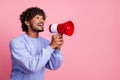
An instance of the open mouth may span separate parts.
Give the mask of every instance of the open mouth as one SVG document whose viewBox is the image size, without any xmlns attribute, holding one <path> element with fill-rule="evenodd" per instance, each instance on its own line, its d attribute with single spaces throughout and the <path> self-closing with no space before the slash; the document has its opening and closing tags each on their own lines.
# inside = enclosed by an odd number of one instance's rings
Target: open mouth
<svg viewBox="0 0 120 80">
<path fill-rule="evenodd" d="M 38 26 L 43 27 L 44 25 L 44 23 L 38 23 Z"/>
</svg>

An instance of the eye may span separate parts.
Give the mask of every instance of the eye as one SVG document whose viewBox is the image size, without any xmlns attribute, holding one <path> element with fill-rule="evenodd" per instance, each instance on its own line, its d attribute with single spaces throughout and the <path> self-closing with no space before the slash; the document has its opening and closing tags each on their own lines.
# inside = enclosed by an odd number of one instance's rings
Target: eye
<svg viewBox="0 0 120 80">
<path fill-rule="evenodd" d="M 42 16 L 35 16 L 35 19 L 38 20 L 44 20 L 44 17 Z"/>
<path fill-rule="evenodd" d="M 41 18 L 43 20 L 44 20 L 42 15 Z"/>
<path fill-rule="evenodd" d="M 39 19 L 38 15 L 37 17 L 36 15 L 36 19 Z"/>
</svg>

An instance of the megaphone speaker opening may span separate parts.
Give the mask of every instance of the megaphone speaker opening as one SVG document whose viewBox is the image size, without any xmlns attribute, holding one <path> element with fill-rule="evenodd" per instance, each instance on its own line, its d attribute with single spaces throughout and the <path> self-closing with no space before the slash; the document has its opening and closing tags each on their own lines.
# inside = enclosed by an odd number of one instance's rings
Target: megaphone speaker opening
<svg viewBox="0 0 120 80">
<path fill-rule="evenodd" d="M 73 34 L 74 30 L 74 25 L 72 21 L 67 21 L 67 22 L 59 24 L 51 24 L 49 27 L 49 31 L 52 33 L 57 33 L 64 34 L 70 36 Z"/>
</svg>

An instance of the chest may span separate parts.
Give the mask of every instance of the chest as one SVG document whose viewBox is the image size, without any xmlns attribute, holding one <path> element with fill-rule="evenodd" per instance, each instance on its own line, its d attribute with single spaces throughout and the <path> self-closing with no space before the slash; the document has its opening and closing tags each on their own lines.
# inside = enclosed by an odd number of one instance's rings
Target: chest
<svg viewBox="0 0 120 80">
<path fill-rule="evenodd" d="M 35 56 L 41 54 L 42 53 L 42 49 L 46 47 L 47 45 L 46 46 L 45 42 L 40 41 L 36 41 L 32 42 L 32 41 L 28 43 L 27 42 L 26 47 L 27 51 L 29 52 L 31 56 Z"/>
</svg>

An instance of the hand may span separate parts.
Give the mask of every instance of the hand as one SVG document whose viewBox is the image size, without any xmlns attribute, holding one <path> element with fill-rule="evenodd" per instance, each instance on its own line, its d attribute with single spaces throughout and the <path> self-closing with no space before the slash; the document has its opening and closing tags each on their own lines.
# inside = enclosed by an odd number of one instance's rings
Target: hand
<svg viewBox="0 0 120 80">
<path fill-rule="evenodd" d="M 53 49 L 57 49 L 60 50 L 60 49 L 63 44 L 63 38 L 62 34 L 59 34 L 59 33 L 55 35 L 52 35 L 52 39 L 50 45 Z"/>
<path fill-rule="evenodd" d="M 59 46 L 54 49 L 60 50 L 63 44 L 64 44 L 64 40 L 62 38 L 62 40 L 60 45 L 57 45 Z"/>
<path fill-rule="evenodd" d="M 54 49 L 60 50 L 64 42 L 62 42 L 63 43 Z"/>
</svg>

